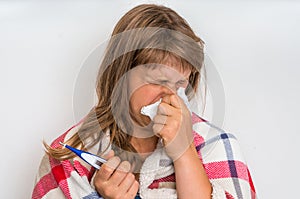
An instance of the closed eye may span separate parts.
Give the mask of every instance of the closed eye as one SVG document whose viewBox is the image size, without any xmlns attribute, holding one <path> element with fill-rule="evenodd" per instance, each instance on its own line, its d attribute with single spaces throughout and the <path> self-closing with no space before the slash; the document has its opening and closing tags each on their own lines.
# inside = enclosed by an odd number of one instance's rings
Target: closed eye
<svg viewBox="0 0 300 199">
<path fill-rule="evenodd" d="M 176 81 L 176 85 L 181 86 L 186 86 L 188 82 L 187 80 L 181 80 L 177 82 Z"/>
<path fill-rule="evenodd" d="M 158 80 L 159 84 L 164 84 L 164 85 L 168 83 L 170 81 L 166 80 L 159 80 L 159 82 Z"/>
</svg>

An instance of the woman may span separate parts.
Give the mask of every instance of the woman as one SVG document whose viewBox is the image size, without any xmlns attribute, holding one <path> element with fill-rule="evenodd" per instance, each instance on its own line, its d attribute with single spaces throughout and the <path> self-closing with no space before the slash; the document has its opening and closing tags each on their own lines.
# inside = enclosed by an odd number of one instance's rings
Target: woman
<svg viewBox="0 0 300 199">
<path fill-rule="evenodd" d="M 47 154 L 43 157 L 32 198 L 172 198 L 255 198 L 255 192 L 248 169 L 239 152 L 235 137 L 219 129 L 190 111 L 188 100 L 193 98 L 199 84 L 203 62 L 203 41 L 197 37 L 185 20 L 174 11 L 167 7 L 149 4 L 144 4 L 133 8 L 122 17 L 115 27 L 100 68 L 97 80 L 97 87 L 98 103 L 85 118 L 58 138 L 49 146 L 45 144 Z M 65 148 L 60 147 L 59 142 L 63 142 L 76 148 L 88 150 L 106 158 L 109 161 L 96 171 Z M 147 106 L 157 106 L 153 116 L 142 111 Z"/>
</svg>

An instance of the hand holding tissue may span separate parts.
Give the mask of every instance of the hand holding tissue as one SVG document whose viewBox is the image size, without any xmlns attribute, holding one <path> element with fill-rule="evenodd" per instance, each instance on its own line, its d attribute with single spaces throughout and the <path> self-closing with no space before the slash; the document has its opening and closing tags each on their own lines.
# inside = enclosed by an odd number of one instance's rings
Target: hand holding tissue
<svg viewBox="0 0 300 199">
<path fill-rule="evenodd" d="M 150 117 L 154 124 L 152 128 L 155 135 L 161 138 L 162 142 L 169 157 L 170 157 L 174 160 L 178 159 L 191 145 L 193 141 L 192 126 L 191 115 L 191 111 L 187 96 L 185 95 L 184 88 L 179 88 L 177 91 L 177 95 L 182 99 L 182 103 L 178 98 L 174 98 L 174 95 L 168 96 L 162 98 L 158 101 L 142 108 L 141 113 Z M 187 108 L 182 107 L 183 104 L 185 104 Z"/>
<path fill-rule="evenodd" d="M 162 99 L 159 99 L 158 101 L 154 103 L 147 106 L 142 107 L 141 112 L 141 114 L 148 116 L 153 120 L 153 119 L 157 113 L 157 111 L 158 107 L 161 102 Z M 187 96 L 185 94 L 185 89 L 181 87 L 177 90 L 177 95 L 181 98 L 187 107 L 190 112 L 191 112 L 191 110 L 189 102 Z"/>
</svg>

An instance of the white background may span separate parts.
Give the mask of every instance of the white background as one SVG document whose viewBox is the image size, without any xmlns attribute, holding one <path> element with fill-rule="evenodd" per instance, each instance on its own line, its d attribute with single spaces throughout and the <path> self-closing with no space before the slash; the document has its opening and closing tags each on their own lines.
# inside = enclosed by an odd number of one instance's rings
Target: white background
<svg viewBox="0 0 300 199">
<path fill-rule="evenodd" d="M 224 129 L 234 133 L 239 138 L 242 149 L 251 171 L 259 198 L 265 199 L 284 198 L 298 198 L 299 160 L 297 143 L 299 143 L 299 123 L 300 80 L 300 38 L 300 3 L 293 1 L 206 1 L 184 1 L 150 1 L 169 6 L 177 11 L 187 20 L 198 35 L 205 41 L 207 53 L 214 63 L 222 79 L 226 97 L 226 107 Z M 0 2 L 0 56 L 1 120 L 1 163 L 0 198 L 30 198 L 36 171 L 43 153 L 42 140 L 50 142 L 77 121 L 73 114 L 72 96 L 77 76 L 85 59 L 93 49 L 107 39 L 118 19 L 127 11 L 142 1 L 103 1 L 46 1 Z"/>
</svg>

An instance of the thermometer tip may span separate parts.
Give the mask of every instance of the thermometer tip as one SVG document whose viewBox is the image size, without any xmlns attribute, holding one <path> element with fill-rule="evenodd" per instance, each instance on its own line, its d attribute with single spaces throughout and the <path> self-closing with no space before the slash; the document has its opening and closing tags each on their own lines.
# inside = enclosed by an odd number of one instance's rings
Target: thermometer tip
<svg viewBox="0 0 300 199">
<path fill-rule="evenodd" d="M 63 143 L 61 143 L 63 142 L 59 142 L 59 144 L 65 147 L 67 145 Z"/>
</svg>

